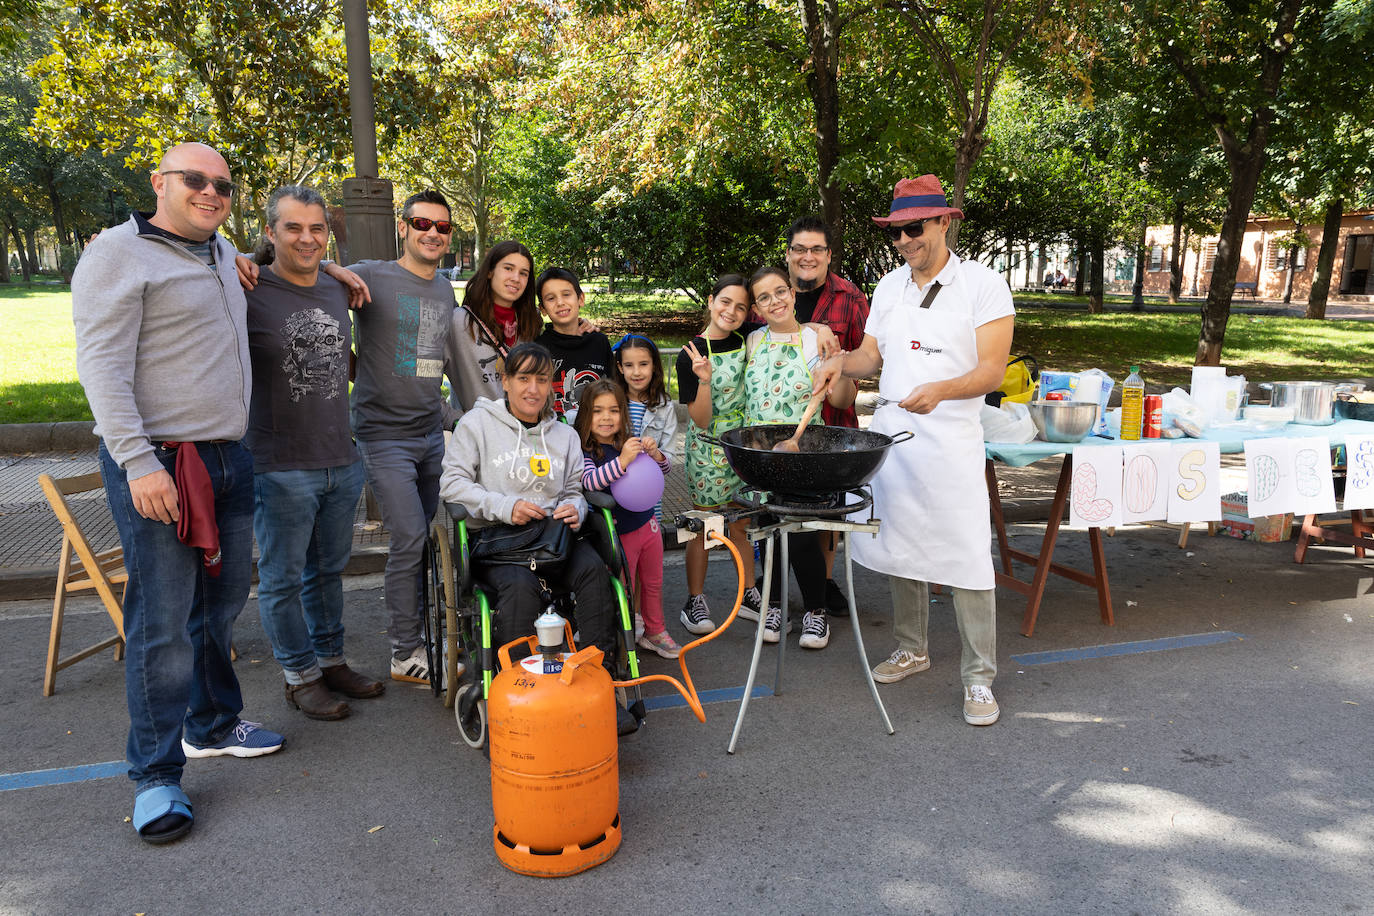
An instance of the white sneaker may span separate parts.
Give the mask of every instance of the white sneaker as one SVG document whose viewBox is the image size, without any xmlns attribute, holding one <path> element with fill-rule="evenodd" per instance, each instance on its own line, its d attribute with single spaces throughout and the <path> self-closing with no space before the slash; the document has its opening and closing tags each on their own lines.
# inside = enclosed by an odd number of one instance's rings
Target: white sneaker
<svg viewBox="0 0 1374 916">
<path fill-rule="evenodd" d="M 740 609 L 736 617 L 740 619 L 756 622 L 759 620 L 762 597 L 758 587 L 751 586 L 744 591 Z"/>
<path fill-rule="evenodd" d="M 710 617 L 709 609 L 704 595 L 693 595 L 688 598 L 680 614 L 680 619 L 684 627 L 693 635 L 703 635 L 714 631 L 716 627 Z"/>
<path fill-rule="evenodd" d="M 800 648 L 815 649 L 823 649 L 828 645 L 829 637 L 829 629 L 824 610 L 807 611 L 803 617 L 802 634 L 799 641 Z"/>
<path fill-rule="evenodd" d="M 390 665 L 390 673 L 393 680 L 415 683 L 429 684 L 429 672 L 427 655 L 424 646 L 415 648 L 408 657 L 400 658 L 392 657 Z"/>
<path fill-rule="evenodd" d="M 964 693 L 963 715 L 967 724 L 978 726 L 991 725 L 997 721 L 1000 715 L 1000 709 L 989 686 L 981 685 L 966 686 Z"/>
<path fill-rule="evenodd" d="M 771 644 L 780 642 L 782 613 L 781 608 L 769 608 L 766 614 L 764 622 L 763 641 Z"/>
</svg>

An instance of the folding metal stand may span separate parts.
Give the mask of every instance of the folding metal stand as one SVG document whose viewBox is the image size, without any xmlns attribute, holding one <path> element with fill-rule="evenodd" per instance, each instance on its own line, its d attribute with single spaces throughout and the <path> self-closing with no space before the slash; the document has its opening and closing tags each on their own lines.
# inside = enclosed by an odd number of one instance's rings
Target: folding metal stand
<svg viewBox="0 0 1374 916">
<path fill-rule="evenodd" d="M 773 692 L 781 695 L 784 652 L 789 625 L 788 592 L 788 551 L 786 534 L 804 531 L 836 531 L 844 548 L 847 595 L 851 627 L 853 631 L 862 671 L 887 733 L 895 733 L 874 682 L 861 635 L 854 594 L 853 565 L 848 543 L 850 532 L 874 534 L 879 530 L 880 520 L 852 521 L 842 518 L 825 518 L 798 516 L 783 519 L 775 523 L 748 529 L 750 542 L 766 541 L 761 608 L 749 672 L 736 721 L 727 750 L 730 755 L 734 753 L 756 677 L 762 651 L 764 627 L 772 586 L 773 555 L 780 539 L 782 546 L 782 571 L 781 598 L 782 620 Z"/>
</svg>

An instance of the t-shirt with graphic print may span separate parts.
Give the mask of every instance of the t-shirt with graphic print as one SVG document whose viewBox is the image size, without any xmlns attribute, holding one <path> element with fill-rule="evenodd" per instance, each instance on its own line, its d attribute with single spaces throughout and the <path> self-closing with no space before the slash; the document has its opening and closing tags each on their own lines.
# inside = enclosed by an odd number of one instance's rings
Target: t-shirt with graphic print
<svg viewBox="0 0 1374 916">
<path fill-rule="evenodd" d="M 344 285 L 321 272 L 314 286 L 298 286 L 279 277 L 268 267 L 262 268 L 256 288 L 246 292 L 249 347 L 252 370 L 252 390 L 246 439 L 257 472 L 319 469 L 353 464 L 359 458 L 349 429 L 348 374 L 351 322 Z"/>
<path fill-rule="evenodd" d="M 373 440 L 423 437 L 439 429 L 444 417 L 441 383 L 446 345 L 456 304 L 451 283 L 440 274 L 429 280 L 417 276 L 394 261 L 366 260 L 349 266 L 369 287 L 372 300 L 354 315 L 357 343 L 357 372 L 352 394 L 353 431 L 359 440 Z"/>
<path fill-rule="evenodd" d="M 552 395 L 557 416 L 572 424 L 576 415 L 580 388 L 591 381 L 609 376 L 613 356 L 609 340 L 603 332 L 595 331 L 585 334 L 562 334 L 548 324 L 535 341 L 547 348 L 553 357 L 554 371 Z"/>
</svg>

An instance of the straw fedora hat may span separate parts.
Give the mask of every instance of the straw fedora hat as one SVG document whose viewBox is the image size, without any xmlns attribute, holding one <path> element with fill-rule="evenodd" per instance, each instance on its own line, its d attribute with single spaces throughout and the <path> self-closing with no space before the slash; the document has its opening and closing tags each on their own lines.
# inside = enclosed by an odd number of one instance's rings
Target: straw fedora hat
<svg viewBox="0 0 1374 916">
<path fill-rule="evenodd" d="M 889 215 L 872 218 L 873 222 L 882 226 L 941 216 L 947 214 L 960 219 L 964 218 L 963 211 L 949 206 L 939 179 L 934 174 L 927 174 L 915 179 L 901 179 L 894 189 Z"/>
</svg>

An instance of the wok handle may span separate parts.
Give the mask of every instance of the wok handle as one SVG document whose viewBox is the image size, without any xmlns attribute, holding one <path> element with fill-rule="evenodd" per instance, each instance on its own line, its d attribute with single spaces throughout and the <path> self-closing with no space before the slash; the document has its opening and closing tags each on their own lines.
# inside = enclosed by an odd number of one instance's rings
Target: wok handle
<svg viewBox="0 0 1374 916">
<path fill-rule="evenodd" d="M 697 435 L 698 441 L 703 441 L 718 447 L 724 447 L 723 444 L 718 437 L 709 434 L 704 431 L 698 431 Z"/>
<path fill-rule="evenodd" d="M 892 436 L 892 444 L 895 444 L 906 441 L 914 437 L 914 432 L 907 430 L 903 430 Z"/>
</svg>

